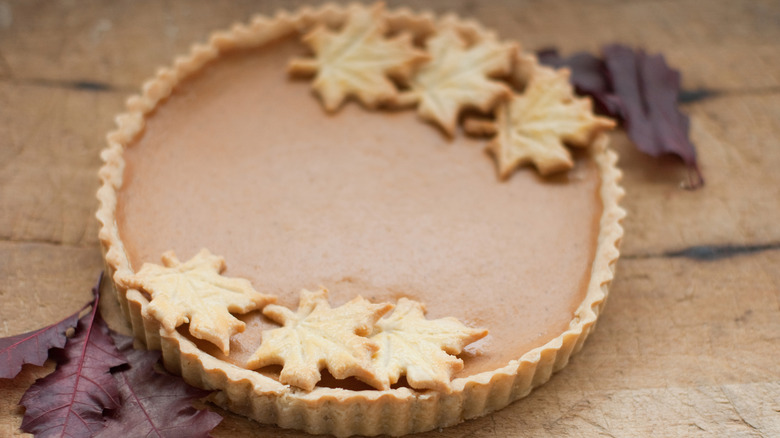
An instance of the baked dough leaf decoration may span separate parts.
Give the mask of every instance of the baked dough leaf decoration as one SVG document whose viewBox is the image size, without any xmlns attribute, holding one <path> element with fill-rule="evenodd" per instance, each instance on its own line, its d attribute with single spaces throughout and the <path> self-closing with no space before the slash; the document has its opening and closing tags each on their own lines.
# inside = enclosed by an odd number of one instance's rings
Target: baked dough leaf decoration
<svg viewBox="0 0 780 438">
<path fill-rule="evenodd" d="M 321 98 L 327 111 L 336 111 L 347 97 L 354 96 L 367 107 L 375 108 L 381 104 L 393 100 L 399 92 L 389 77 L 406 81 L 418 64 L 428 59 L 428 54 L 413 47 L 411 35 L 405 33 L 389 38 L 384 37 L 389 27 L 383 17 L 384 4 L 378 3 L 371 8 L 355 5 L 350 6 L 349 18 L 343 28 L 337 33 L 330 30 L 324 25 L 319 25 L 304 36 L 303 41 L 315 52 L 315 58 L 295 59 L 290 63 L 288 70 L 292 75 L 316 75 L 312 86 Z"/>
<path fill-rule="evenodd" d="M 185 263 L 180 262 L 172 250 L 162 254 L 162 266 L 146 262 L 136 274 L 122 276 L 116 279 L 120 286 L 144 291 L 152 297 L 148 308 L 149 314 L 159 321 L 166 331 L 171 332 L 183 323 L 189 323 L 189 333 L 195 337 L 215 344 L 225 354 L 229 354 L 229 339 L 233 334 L 245 331 L 245 323 L 234 317 L 231 313 L 243 313 L 262 308 L 268 304 L 276 301 L 276 297 L 256 292 L 249 281 L 245 279 L 224 277 L 220 274 L 226 269 L 224 258 L 212 254 L 205 248 Z"/>
<path fill-rule="evenodd" d="M 523 93 L 513 95 L 511 99 L 497 107 L 495 122 L 467 120 L 464 128 L 471 134 L 496 134 L 486 148 L 496 157 L 500 179 L 507 179 L 516 168 L 531 162 L 543 176 L 573 168 L 574 163 L 570 153 L 564 144 L 577 147 L 587 147 L 598 133 L 615 127 L 615 123 L 610 119 L 593 115 L 591 99 L 575 97 L 569 78 L 570 72 L 566 69 L 556 70 L 539 66 L 533 58 L 530 77 Z"/>
<path fill-rule="evenodd" d="M 359 296 L 337 308 L 331 308 L 327 300 L 328 292 L 325 288 L 315 292 L 305 290 L 301 292 L 299 307 L 296 313 L 280 305 L 270 305 L 263 309 L 264 315 L 284 326 L 263 332 L 262 343 L 246 364 L 248 369 L 255 369 L 270 365 L 283 365 L 279 381 L 310 391 L 321 378 L 320 370 L 326 368 L 337 380 L 353 376 L 379 389 L 387 388 L 373 370 L 372 357 L 379 348 L 378 344 L 366 337 L 371 333 L 377 320 L 394 307 L 390 303 L 373 304 Z"/>
<path fill-rule="evenodd" d="M 476 108 L 483 112 L 489 112 L 499 101 L 511 97 L 512 89 L 506 84 L 489 78 L 509 74 L 512 69 L 513 54 L 518 48 L 516 44 L 508 43 L 499 43 L 494 37 L 489 36 L 469 46 L 453 25 L 446 25 L 438 33 L 427 41 L 426 47 L 432 58 L 417 71 L 410 81 L 410 90 L 399 95 L 398 102 L 401 106 L 419 103 L 418 114 L 424 119 L 436 123 L 450 136 L 454 136 L 459 113 L 466 107 Z"/>
<path fill-rule="evenodd" d="M 405 373 L 408 384 L 414 389 L 431 389 L 447 393 L 451 392 L 451 376 L 463 368 L 463 361 L 455 356 L 461 352 L 465 346 L 487 335 L 487 330 L 467 327 L 454 317 L 431 320 L 425 319 L 425 309 L 422 303 L 405 298 L 400 298 L 392 314 L 378 322 L 370 339 L 378 343 L 380 347 L 374 358 L 375 367 L 382 377 L 384 387 L 396 383 L 401 375 Z"/>
</svg>

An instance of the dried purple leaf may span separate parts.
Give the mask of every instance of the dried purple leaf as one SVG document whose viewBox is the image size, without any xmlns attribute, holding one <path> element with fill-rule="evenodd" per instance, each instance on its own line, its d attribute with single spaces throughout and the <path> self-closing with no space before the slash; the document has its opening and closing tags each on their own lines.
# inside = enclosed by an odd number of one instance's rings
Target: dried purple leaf
<svg viewBox="0 0 780 438">
<path fill-rule="evenodd" d="M 630 138 L 640 151 L 655 157 L 670 154 L 678 156 L 690 170 L 688 188 L 700 187 L 704 182 L 697 160 L 695 148 L 689 138 L 689 118 L 680 112 L 677 105 L 680 97 L 680 73 L 667 65 L 662 55 L 648 55 L 642 50 L 635 51 L 623 45 L 610 45 L 603 48 L 603 60 L 584 52 L 577 53 L 567 58 L 562 58 L 555 49 L 547 49 L 537 53 L 541 63 L 558 68 L 565 67 L 572 71 L 571 80 L 578 93 L 588 95 L 594 99 L 596 112 L 613 117 L 622 122 Z"/>
<path fill-rule="evenodd" d="M 46 327 L 18 335 L 0 339 L 0 378 L 13 378 L 21 371 L 23 364 L 43 365 L 49 355 L 49 350 L 53 348 L 63 348 L 67 341 L 67 331 L 77 326 L 79 315 L 90 304 L 87 304 L 84 308 L 56 323 Z"/>
<path fill-rule="evenodd" d="M 680 72 L 669 68 L 662 54 L 648 55 L 642 50 L 635 51 L 627 47 L 619 45 L 611 45 L 603 48 L 605 62 L 615 94 L 620 98 L 624 123 L 629 136 L 641 151 L 655 157 L 667 154 L 677 155 L 693 172 L 689 187 L 694 188 L 703 184 L 703 178 L 698 166 L 695 148 L 689 138 L 689 118 L 679 111 L 677 104 L 680 87 Z"/>
<path fill-rule="evenodd" d="M 25 393 L 20 402 L 26 409 L 21 428 L 40 437 L 91 436 L 104 428 L 104 411 L 119 408 L 119 393 L 115 379 L 109 372 L 111 368 L 126 363 L 125 358 L 117 351 L 109 334 L 108 328 L 100 316 L 98 309 L 99 296 L 97 287 L 93 289 L 94 299 L 91 312 L 79 320 L 75 336 L 67 341 L 64 349 L 55 354 L 58 365 L 53 373 L 35 382 Z"/>
<path fill-rule="evenodd" d="M 209 392 L 188 385 L 179 377 L 155 371 L 154 367 L 161 357 L 158 351 L 136 350 L 132 349 L 132 338 L 114 334 L 114 338 L 120 350 L 127 358 L 130 366 L 126 369 L 115 370 L 114 375 L 117 380 L 121 397 L 121 406 L 107 421 L 107 426 L 98 436 L 103 437 L 132 436 L 157 437 L 208 437 L 210 431 L 220 423 L 222 418 L 219 414 L 206 410 L 198 410 L 192 406 L 192 402 L 209 394 Z"/>
</svg>

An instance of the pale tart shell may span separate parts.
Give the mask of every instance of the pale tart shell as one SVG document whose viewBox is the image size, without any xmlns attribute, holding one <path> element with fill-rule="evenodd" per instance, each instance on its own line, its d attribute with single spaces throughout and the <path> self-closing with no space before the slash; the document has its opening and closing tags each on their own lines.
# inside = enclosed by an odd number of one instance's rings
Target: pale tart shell
<svg viewBox="0 0 780 438">
<path fill-rule="evenodd" d="M 216 391 L 213 402 L 258 421 L 317 434 L 331 434 L 337 436 L 386 434 L 396 436 L 449 426 L 495 411 L 529 394 L 532 389 L 546 382 L 552 374 L 565 366 L 573 353 L 579 351 L 604 305 L 619 254 L 618 248 L 623 232 L 620 222 L 626 213 L 617 204 L 624 193 L 618 182 L 621 175 L 616 167 L 617 155 L 608 148 L 608 136 L 600 134 L 588 151 L 600 170 L 600 195 L 603 207 L 596 251 L 587 291 L 566 331 L 542 346 L 529 351 L 499 369 L 453 380 L 451 394 L 428 391 L 420 392 L 407 388 L 365 391 L 319 387 L 309 392 L 285 385 L 262 374 L 235 366 L 205 353 L 191 341 L 176 331 L 167 334 L 148 312 L 149 300 L 137 290 L 114 289 L 123 313 L 137 340 L 147 348 L 162 350 L 165 368 L 183 376 L 189 384 Z M 146 115 L 171 93 L 176 84 L 225 52 L 237 49 L 258 47 L 283 37 L 303 32 L 317 23 L 339 24 L 345 20 L 350 8 L 329 4 L 316 9 L 304 8 L 293 14 L 281 12 L 272 18 L 257 16 L 247 25 L 237 24 L 228 31 L 214 33 L 206 44 L 193 46 L 188 55 L 176 58 L 172 67 L 159 69 L 155 77 L 144 83 L 142 93 L 127 99 L 127 111 L 116 118 L 118 128 L 107 136 L 108 146 L 101 154 L 104 164 L 99 173 L 101 186 L 97 194 L 100 206 L 96 216 L 102 225 L 99 234 L 110 279 L 119 273 L 132 273 L 116 223 L 117 190 L 121 187 L 124 167 L 123 150 L 143 129 Z M 438 21 L 429 13 L 416 14 L 402 9 L 384 13 L 393 28 L 411 31 L 418 37 L 430 34 Z M 466 35 L 485 35 L 490 33 L 478 24 L 450 16 L 441 19 L 453 20 Z"/>
</svg>

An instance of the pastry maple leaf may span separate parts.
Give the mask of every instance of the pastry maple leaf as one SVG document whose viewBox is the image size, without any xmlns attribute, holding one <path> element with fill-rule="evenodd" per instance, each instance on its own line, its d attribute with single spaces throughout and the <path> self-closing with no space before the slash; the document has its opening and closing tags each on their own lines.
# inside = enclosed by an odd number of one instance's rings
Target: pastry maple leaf
<svg viewBox="0 0 780 438">
<path fill-rule="evenodd" d="M 435 122 L 450 136 L 454 135 L 459 112 L 466 107 L 474 107 L 484 112 L 491 110 L 500 99 L 510 97 L 512 93 L 510 86 L 495 80 L 490 80 L 491 76 L 504 75 L 510 73 L 512 66 L 512 54 L 518 47 L 513 43 L 502 44 L 491 38 L 480 41 L 469 47 L 453 25 L 445 27 L 427 42 L 426 46 L 432 58 L 417 71 L 410 81 L 411 90 L 401 94 L 398 100 L 401 105 L 419 102 L 418 113 L 423 119 Z"/>
<path fill-rule="evenodd" d="M 179 261 L 173 251 L 166 252 L 162 257 L 163 266 L 147 263 L 135 274 L 118 278 L 118 283 L 123 287 L 140 289 L 150 294 L 152 299 L 149 305 L 149 313 L 159 321 L 165 329 L 170 332 L 183 323 L 189 323 L 189 332 L 197 338 L 211 342 L 221 349 L 224 354 L 228 354 L 230 336 L 245 329 L 245 323 L 234 317 L 231 313 L 244 313 L 261 308 L 270 303 L 275 301 L 275 297 L 256 292 L 248 280 L 221 276 L 226 267 L 224 259 L 204 249 L 184 264 Z"/>
<path fill-rule="evenodd" d="M 567 69 L 555 70 L 534 65 L 531 76 L 523 93 L 514 95 L 510 100 L 497 106 L 495 123 L 484 122 L 466 127 L 467 131 L 484 133 L 491 132 L 496 134 L 487 149 L 497 158 L 500 179 L 506 179 L 517 167 L 532 162 L 543 176 L 572 168 L 573 161 L 570 153 L 564 144 L 585 148 L 599 132 L 614 128 L 615 124 L 611 119 L 595 116 L 591 109 L 591 101 L 587 98 L 576 98 L 569 82 L 569 73 Z"/>
<path fill-rule="evenodd" d="M 289 73 L 296 75 L 316 75 L 312 86 L 320 96 L 326 109 L 330 111 L 336 111 L 348 96 L 354 96 L 370 109 L 395 98 L 399 91 L 388 76 L 404 80 L 411 74 L 416 65 L 429 58 L 425 53 L 413 47 L 410 34 L 403 34 L 390 38 L 386 38 L 387 24 L 383 18 L 384 6 L 379 3 L 371 8 L 355 5 L 351 6 L 348 20 L 339 34 L 329 30 L 324 25 L 320 25 L 304 36 L 303 40 L 315 53 L 315 59 L 294 59 L 289 66 Z"/>
<path fill-rule="evenodd" d="M 386 389 L 373 371 L 371 357 L 379 348 L 376 343 L 365 337 L 371 333 L 377 320 L 394 306 L 388 303 L 373 304 L 359 296 L 337 308 L 331 308 L 327 300 L 328 291 L 324 288 L 315 292 L 302 290 L 297 314 L 280 305 L 269 305 L 262 311 L 266 316 L 283 325 L 283 327 L 264 332 L 262 344 L 247 363 L 247 368 L 254 369 L 269 365 L 284 365 L 279 378 L 281 382 L 308 390 L 312 390 L 321 377 L 320 370 L 326 368 L 337 380 L 353 376 L 376 387 Z"/>
<path fill-rule="evenodd" d="M 463 368 L 463 361 L 455 356 L 461 352 L 465 346 L 487 335 L 487 330 L 469 328 L 453 317 L 431 320 L 425 319 L 425 309 L 422 303 L 401 297 L 392 315 L 377 322 L 374 333 L 370 338 L 381 346 L 375 356 L 375 366 L 385 386 L 396 383 L 401 375 L 405 374 L 409 385 L 413 388 L 422 389 L 426 388 L 446 392 L 451 392 L 450 382 L 452 375 Z"/>
</svg>

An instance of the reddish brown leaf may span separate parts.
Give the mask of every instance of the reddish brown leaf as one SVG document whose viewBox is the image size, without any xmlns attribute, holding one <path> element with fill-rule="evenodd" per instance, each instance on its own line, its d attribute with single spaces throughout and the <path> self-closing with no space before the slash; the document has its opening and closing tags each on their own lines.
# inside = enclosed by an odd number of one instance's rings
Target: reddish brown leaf
<svg viewBox="0 0 780 438">
<path fill-rule="evenodd" d="M 75 336 L 67 341 L 65 348 L 55 355 L 58 363 L 57 369 L 51 374 L 35 382 L 25 393 L 20 402 L 26 409 L 21 429 L 27 432 L 33 433 L 38 437 L 71 437 L 92 436 L 104 428 L 103 411 L 119 408 L 120 399 L 116 381 L 110 373 L 110 369 L 125 363 L 125 358 L 117 351 L 111 338 L 107 327 L 97 311 L 99 298 L 97 287 L 92 290 L 95 298 L 92 304 L 92 311 L 79 320 Z"/>
<path fill-rule="evenodd" d="M 610 45 L 603 48 L 605 64 L 609 73 L 614 91 L 619 96 L 622 103 L 622 111 L 626 129 L 630 137 L 641 151 L 656 157 L 667 154 L 677 155 L 695 174 L 695 180 L 690 181 L 693 187 L 703 184 L 703 179 L 697 163 L 695 147 L 688 138 L 689 118 L 678 110 L 677 102 L 680 88 L 680 73 L 667 65 L 663 55 L 648 55 L 642 50 L 635 51 L 627 47 L 619 45 Z"/>
<path fill-rule="evenodd" d="M 121 352 L 127 357 L 130 367 L 126 369 L 117 370 L 114 374 L 118 382 L 121 396 L 121 407 L 108 419 L 106 428 L 100 433 L 100 437 L 142 436 L 147 437 L 207 437 L 212 429 L 223 419 L 219 414 L 205 410 L 197 410 L 192 406 L 192 402 L 209 394 L 209 391 L 201 390 L 186 384 L 180 377 L 154 371 L 154 367 L 161 355 L 158 351 L 136 350 L 132 349 L 132 338 L 114 334 L 115 341 Z"/>
<path fill-rule="evenodd" d="M 623 122 L 629 137 L 641 151 L 655 157 L 671 154 L 680 158 L 690 170 L 689 188 L 700 187 L 705 182 L 698 166 L 695 148 L 688 136 L 689 118 L 678 110 L 680 91 L 680 73 L 667 65 L 662 55 L 648 55 L 642 50 L 635 51 L 622 45 L 610 45 L 603 48 L 604 61 L 586 53 L 578 53 L 562 59 L 553 48 L 538 53 L 541 62 L 556 67 L 566 67 L 572 70 L 571 80 L 578 92 L 593 96 L 597 112 L 614 117 Z"/>
<path fill-rule="evenodd" d="M 79 317 L 79 313 L 90 305 L 86 304 L 82 309 L 60 321 L 47 327 L 10 337 L 0 339 L 0 378 L 14 378 L 21 370 L 24 364 L 42 365 L 47 360 L 50 348 L 62 348 L 66 344 L 67 338 L 66 332 L 77 325 Z"/>
</svg>

